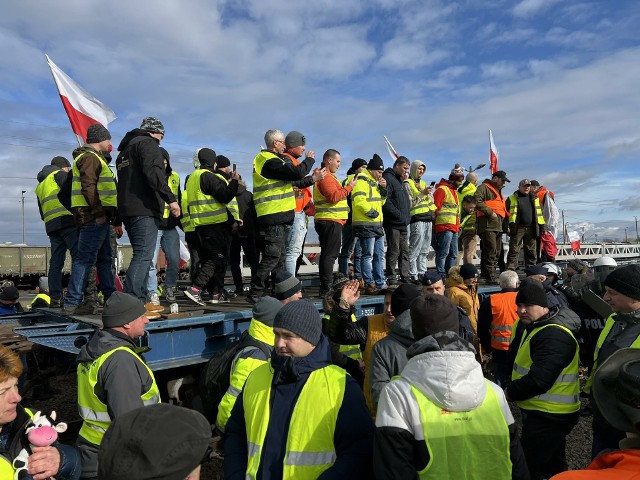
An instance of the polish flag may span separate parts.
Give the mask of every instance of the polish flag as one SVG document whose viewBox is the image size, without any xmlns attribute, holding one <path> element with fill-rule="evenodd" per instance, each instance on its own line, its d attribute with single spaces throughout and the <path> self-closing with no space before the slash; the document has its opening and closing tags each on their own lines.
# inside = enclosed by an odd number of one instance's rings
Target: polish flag
<svg viewBox="0 0 640 480">
<path fill-rule="evenodd" d="M 387 148 L 391 157 L 394 161 L 398 159 L 400 155 L 399 155 L 385 135 L 384 137 L 387 147 Z"/>
<path fill-rule="evenodd" d="M 190 255 L 189 251 L 187 247 L 181 239 L 180 241 L 180 262 L 179 267 L 180 269 L 184 267 L 190 260 Z"/>
<path fill-rule="evenodd" d="M 79 137 L 86 141 L 86 133 L 89 126 L 93 124 L 99 123 L 106 127 L 109 123 L 117 118 L 114 112 L 107 106 L 91 95 L 67 75 L 45 55 L 61 98 L 62 103 L 70 121 L 73 132 Z"/>
<path fill-rule="evenodd" d="M 498 164 L 499 154 L 497 149 L 495 146 L 491 130 L 489 131 L 490 137 L 490 167 L 491 173 L 495 173 L 498 169 Z"/>
<path fill-rule="evenodd" d="M 577 231 L 573 231 L 568 233 L 571 246 L 573 252 L 576 252 L 580 250 L 580 236 L 578 232 Z"/>
</svg>

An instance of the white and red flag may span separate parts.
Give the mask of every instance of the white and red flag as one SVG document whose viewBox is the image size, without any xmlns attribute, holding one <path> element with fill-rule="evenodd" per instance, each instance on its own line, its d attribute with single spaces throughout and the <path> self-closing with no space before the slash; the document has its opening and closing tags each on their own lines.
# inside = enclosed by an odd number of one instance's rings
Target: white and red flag
<svg viewBox="0 0 640 480">
<path fill-rule="evenodd" d="M 489 131 L 490 147 L 490 167 L 491 173 L 495 173 L 498 169 L 498 164 L 499 154 L 497 149 L 495 146 L 491 130 Z"/>
<path fill-rule="evenodd" d="M 580 250 L 580 243 L 581 239 L 579 233 L 576 231 L 572 231 L 567 235 L 569 235 L 569 239 L 571 246 L 573 252 L 576 252 Z"/>
<path fill-rule="evenodd" d="M 93 124 L 99 123 L 106 127 L 109 123 L 117 118 L 115 114 L 110 108 L 90 94 L 67 75 L 46 55 L 45 55 L 61 98 L 65 110 L 69 118 L 74 133 L 84 141 L 88 127 Z"/>
<path fill-rule="evenodd" d="M 384 137 L 387 147 L 387 148 L 391 157 L 394 161 L 398 159 L 400 155 L 399 155 L 385 135 Z"/>
</svg>

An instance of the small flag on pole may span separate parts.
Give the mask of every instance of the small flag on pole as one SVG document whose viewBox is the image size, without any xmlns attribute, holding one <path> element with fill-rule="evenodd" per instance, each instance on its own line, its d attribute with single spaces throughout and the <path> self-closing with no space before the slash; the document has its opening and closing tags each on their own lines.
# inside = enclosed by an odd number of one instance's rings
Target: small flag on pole
<svg viewBox="0 0 640 480">
<path fill-rule="evenodd" d="M 491 173 L 495 173 L 498 169 L 498 164 L 499 154 L 497 149 L 495 146 L 491 130 L 489 131 L 490 141 L 490 167 Z"/>
<path fill-rule="evenodd" d="M 50 68 L 65 110 L 68 116 L 73 130 L 75 134 L 85 140 L 88 127 L 93 124 L 99 123 L 106 127 L 109 123 L 117 118 L 114 112 L 107 106 L 91 95 L 67 75 L 46 55 L 45 56 L 48 64 Z"/>
<path fill-rule="evenodd" d="M 398 159 L 400 155 L 399 155 L 385 135 L 384 137 L 387 147 L 387 148 L 391 157 L 394 161 Z"/>
<path fill-rule="evenodd" d="M 569 239 L 571 246 L 573 252 L 576 252 L 580 250 L 581 241 L 579 233 L 576 231 L 573 231 L 569 232 Z"/>
</svg>

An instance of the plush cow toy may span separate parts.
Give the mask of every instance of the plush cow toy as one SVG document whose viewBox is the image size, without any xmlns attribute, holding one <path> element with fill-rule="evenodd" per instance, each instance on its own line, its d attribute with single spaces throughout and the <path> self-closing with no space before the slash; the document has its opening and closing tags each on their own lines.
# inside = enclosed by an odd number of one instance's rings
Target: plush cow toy
<svg viewBox="0 0 640 480">
<path fill-rule="evenodd" d="M 33 417 L 25 431 L 30 445 L 27 448 L 23 448 L 13 462 L 13 467 L 15 471 L 14 480 L 21 480 L 26 477 L 27 473 L 29 456 L 32 454 L 32 447 L 44 447 L 52 445 L 58 439 L 58 434 L 67 430 L 67 424 L 63 422 L 55 423 L 56 414 L 53 410 L 50 416 L 42 415 L 39 410 Z"/>
</svg>

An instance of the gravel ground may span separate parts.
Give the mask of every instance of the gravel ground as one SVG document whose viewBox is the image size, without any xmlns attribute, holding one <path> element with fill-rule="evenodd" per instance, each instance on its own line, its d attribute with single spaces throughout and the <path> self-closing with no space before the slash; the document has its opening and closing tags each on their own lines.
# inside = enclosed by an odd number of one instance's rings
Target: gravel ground
<svg viewBox="0 0 640 480">
<path fill-rule="evenodd" d="M 50 385 L 60 391 L 47 400 L 38 400 L 30 398 L 33 392 L 27 392 L 23 401 L 23 405 L 48 412 L 55 409 L 60 419 L 67 422 L 79 422 L 76 403 L 77 393 L 75 369 L 69 370 L 71 371 L 51 377 Z M 568 437 L 567 446 L 567 457 L 571 469 L 577 469 L 584 468 L 589 463 L 592 437 L 591 430 L 591 416 L 581 417 L 579 422 Z M 222 479 L 222 461 L 213 459 L 203 465 L 201 479 L 206 480 L 213 480 Z M 511 408 L 517 423 L 520 424 L 520 417 L 519 410 L 515 404 L 511 404 Z"/>
</svg>

